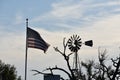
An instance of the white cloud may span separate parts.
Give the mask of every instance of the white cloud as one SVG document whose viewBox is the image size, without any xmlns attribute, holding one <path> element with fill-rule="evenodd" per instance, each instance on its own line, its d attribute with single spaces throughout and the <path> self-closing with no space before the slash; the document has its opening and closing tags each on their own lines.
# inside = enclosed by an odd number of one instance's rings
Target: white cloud
<svg viewBox="0 0 120 80">
<path fill-rule="evenodd" d="M 85 31 L 85 30 L 89 32 L 91 31 L 95 33 L 98 33 L 99 32 L 99 35 L 103 36 L 101 34 L 110 34 L 111 35 L 111 34 L 116 34 L 116 35 L 119 35 L 118 33 L 119 33 L 119 25 L 120 25 L 120 23 L 119 23 L 119 17 L 120 17 L 120 15 L 112 15 L 108 17 L 106 17 L 97 21 L 94 21 L 94 23 L 87 27 L 86 25 L 86 28 L 82 28 L 85 29 L 83 31 Z M 87 28 L 89 28 L 87 29 Z M 88 30 L 88 29 L 90 29 Z M 104 36 L 104 35 L 103 35 Z"/>
<path fill-rule="evenodd" d="M 119 6 L 120 4 L 120 0 L 116 0 L 114 1 L 109 1 L 102 3 L 97 3 L 90 6 L 93 7 L 106 7 L 109 6 L 107 7 L 112 6 Z"/>
<path fill-rule="evenodd" d="M 32 19 L 33 23 L 34 21 L 36 22 L 40 21 L 40 22 L 49 24 L 50 25 L 58 26 L 62 28 L 66 28 L 66 27 L 70 29 L 72 29 L 74 28 L 71 28 L 71 24 L 76 27 L 77 25 L 84 26 L 85 25 L 91 23 L 89 24 L 93 23 L 93 22 L 98 20 L 98 21 L 103 18 L 108 17 L 115 14 L 114 12 L 118 11 L 119 9 L 119 7 L 116 9 L 117 8 L 113 8 L 113 6 L 119 6 L 119 5 L 119 1 L 107 1 L 99 3 L 98 2 L 93 0 L 91 1 L 85 0 L 81 1 L 67 0 L 66 1 L 62 1 L 60 2 L 54 3 L 51 5 L 52 7 L 51 11 L 48 12 L 42 15 L 35 17 L 37 18 Z M 69 26 L 70 24 L 70 27 L 67 26 Z M 74 24 L 78 24 L 76 25 Z"/>
<path fill-rule="evenodd" d="M 66 0 L 68 1 L 57 2 L 59 3 L 54 3 L 51 5 L 52 7 L 51 11 L 50 11 L 43 15 L 35 18 L 32 20 L 35 21 L 48 20 L 52 21 L 50 20 L 55 20 L 53 21 L 58 20 L 62 20 L 60 21 L 64 20 L 63 21 L 71 19 L 78 19 L 82 16 L 82 12 L 84 8 L 82 4 L 77 3 L 72 0 Z"/>
<path fill-rule="evenodd" d="M 66 5 L 61 5 L 57 4 L 59 5 L 56 4 L 54 5 L 53 6 L 53 11 L 51 11 L 51 14 L 54 16 L 63 20 L 66 19 L 77 19 L 81 17 L 82 16 L 81 14 L 83 7 L 82 9 L 82 5 L 77 4 L 73 4 L 69 5 L 71 4 L 68 5 L 64 4 Z"/>
</svg>

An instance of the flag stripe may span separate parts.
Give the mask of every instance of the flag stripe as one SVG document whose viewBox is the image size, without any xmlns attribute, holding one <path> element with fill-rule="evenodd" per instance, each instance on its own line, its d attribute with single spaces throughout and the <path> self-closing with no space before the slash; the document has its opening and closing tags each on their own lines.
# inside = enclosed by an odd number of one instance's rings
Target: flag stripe
<svg viewBox="0 0 120 80">
<path fill-rule="evenodd" d="M 27 42 L 28 46 L 26 47 L 31 48 L 35 48 L 43 50 L 45 53 L 46 51 L 50 45 L 44 41 L 38 32 L 28 27 L 27 28 Z"/>
<path fill-rule="evenodd" d="M 34 44 L 39 45 L 46 48 L 50 45 L 46 43 L 45 45 L 42 41 L 32 38 L 28 38 L 28 44 Z"/>
<path fill-rule="evenodd" d="M 30 46 L 29 45 L 32 45 L 40 47 L 44 49 L 45 49 L 49 48 L 47 47 L 42 44 L 38 44 L 34 42 L 28 42 L 28 46 L 29 48 Z"/>
<path fill-rule="evenodd" d="M 36 41 L 34 42 L 42 44 L 46 43 L 47 45 L 47 43 L 37 39 L 33 38 L 28 38 L 28 41 Z"/>
<path fill-rule="evenodd" d="M 35 48 L 43 50 L 45 53 L 46 49 L 40 46 L 35 45 L 33 44 L 29 44 L 28 47 L 31 48 Z"/>
<path fill-rule="evenodd" d="M 28 47 L 35 46 L 45 49 L 46 49 L 48 48 L 40 45 L 38 45 L 34 43 L 30 43 L 29 42 Z"/>
</svg>

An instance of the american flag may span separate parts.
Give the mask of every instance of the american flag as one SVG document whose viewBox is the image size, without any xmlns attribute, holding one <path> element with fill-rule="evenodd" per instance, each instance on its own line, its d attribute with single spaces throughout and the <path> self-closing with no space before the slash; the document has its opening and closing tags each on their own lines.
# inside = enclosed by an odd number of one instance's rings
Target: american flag
<svg viewBox="0 0 120 80">
<path fill-rule="evenodd" d="M 45 53 L 50 45 L 44 41 L 38 32 L 28 27 L 27 28 L 27 47 L 30 48 L 35 48 L 43 50 L 44 52 Z"/>
</svg>

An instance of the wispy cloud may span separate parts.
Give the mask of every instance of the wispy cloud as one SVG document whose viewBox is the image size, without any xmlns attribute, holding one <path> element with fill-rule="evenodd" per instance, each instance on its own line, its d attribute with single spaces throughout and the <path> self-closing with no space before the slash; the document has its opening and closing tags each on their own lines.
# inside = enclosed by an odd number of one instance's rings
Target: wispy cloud
<svg viewBox="0 0 120 80">
<path fill-rule="evenodd" d="M 111 6 L 109 7 L 114 6 L 120 6 L 120 0 L 111 1 L 113 0 L 109 1 L 105 1 L 103 4 L 103 2 L 94 4 L 93 3 L 91 7 L 107 7 Z"/>
<path fill-rule="evenodd" d="M 62 28 L 65 26 L 61 26 L 64 24 L 69 26 L 73 25 L 72 26 L 76 27 L 77 25 L 82 26 L 93 22 L 97 20 L 99 20 L 105 17 L 107 17 L 113 14 L 118 14 L 115 12 L 118 12 L 120 7 L 119 2 L 120 1 L 104 1 L 100 3 L 97 3 L 99 2 L 93 0 L 94 3 L 91 3 L 93 2 L 87 0 L 83 1 L 76 1 L 76 2 L 72 0 L 68 1 L 69 0 L 65 1 L 54 3 L 51 5 L 52 7 L 51 11 L 48 12 L 43 15 L 37 17 L 32 20 L 35 21 L 39 21 L 43 23 L 48 23 L 52 24 L 52 26 L 57 23 L 58 24 L 62 24 L 58 26 Z M 117 7 L 117 11 L 116 9 Z M 71 28 L 70 26 L 69 28 Z"/>
<path fill-rule="evenodd" d="M 74 19 L 79 19 L 82 15 L 81 14 L 83 7 L 82 9 L 82 5 L 77 4 L 73 4 L 69 3 L 71 4 L 66 3 L 65 5 L 65 3 L 57 4 L 54 3 L 53 5 L 52 3 L 53 11 L 51 11 L 51 14 L 57 18 L 59 18 L 63 20 Z"/>
</svg>

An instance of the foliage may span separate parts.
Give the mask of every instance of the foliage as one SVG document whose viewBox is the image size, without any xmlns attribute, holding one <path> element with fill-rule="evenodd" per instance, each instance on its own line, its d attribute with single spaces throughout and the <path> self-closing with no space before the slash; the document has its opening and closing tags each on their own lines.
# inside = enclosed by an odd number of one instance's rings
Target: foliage
<svg viewBox="0 0 120 80">
<path fill-rule="evenodd" d="M 20 75 L 17 79 L 17 73 L 16 68 L 12 65 L 3 63 L 0 59 L 0 80 L 21 80 L 21 79 Z"/>
</svg>

